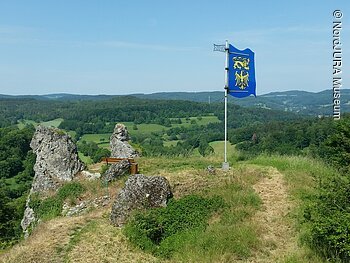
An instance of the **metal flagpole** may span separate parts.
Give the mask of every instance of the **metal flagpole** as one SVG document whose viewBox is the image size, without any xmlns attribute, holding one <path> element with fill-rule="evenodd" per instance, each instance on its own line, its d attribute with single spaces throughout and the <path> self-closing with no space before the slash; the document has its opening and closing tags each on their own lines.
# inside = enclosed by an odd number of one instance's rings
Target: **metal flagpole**
<svg viewBox="0 0 350 263">
<path fill-rule="evenodd" d="M 229 65 L 228 67 L 229 61 L 229 45 L 228 40 L 226 40 L 225 51 L 226 55 L 225 66 L 225 96 L 224 100 L 225 108 L 225 114 L 224 118 L 225 118 L 224 122 L 225 128 L 225 132 L 224 151 L 224 162 L 222 165 L 222 169 L 225 170 L 229 170 L 229 164 L 227 161 L 227 101 L 228 91 L 229 83 L 228 85 L 229 79 Z"/>
</svg>

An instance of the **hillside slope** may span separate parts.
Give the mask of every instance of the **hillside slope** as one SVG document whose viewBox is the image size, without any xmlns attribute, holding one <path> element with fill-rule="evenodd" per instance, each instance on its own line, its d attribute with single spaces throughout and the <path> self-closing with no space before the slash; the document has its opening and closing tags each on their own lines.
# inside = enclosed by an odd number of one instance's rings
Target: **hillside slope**
<svg viewBox="0 0 350 263">
<path fill-rule="evenodd" d="M 148 175 L 163 175 L 169 180 L 176 199 L 194 193 L 205 196 L 220 195 L 228 205 L 221 213 L 212 215 L 205 232 L 198 234 L 195 239 L 185 235 L 180 251 L 176 251 L 171 259 L 167 260 L 155 257 L 146 253 L 130 244 L 120 228 L 113 227 L 109 222 L 109 216 L 111 209 L 111 202 L 105 207 L 100 207 L 80 216 L 72 217 L 60 217 L 41 223 L 28 239 L 6 251 L 0 257 L 2 262 L 100 262 L 262 262 L 322 262 L 307 249 L 299 244 L 295 223 L 298 206 L 298 192 L 307 190 L 313 185 L 311 175 L 305 172 L 305 167 L 310 161 L 302 158 L 274 157 L 269 161 L 263 157 L 252 161 L 237 162 L 237 153 L 230 147 L 232 168 L 228 173 L 216 168 L 216 175 L 209 174 L 205 168 L 209 165 L 220 168 L 221 152 L 205 158 L 197 156 L 186 158 L 139 158 L 141 172 Z M 106 190 L 112 201 L 121 188 L 125 177 L 100 191 L 101 196 Z M 222 148 L 222 143 L 214 143 L 213 146 L 216 151 Z M 298 178 L 294 178 L 290 175 L 292 170 L 299 174 Z M 89 189 L 99 189 L 102 183 L 95 181 L 96 186 Z M 280 167 L 291 167 L 284 170 Z"/>
</svg>

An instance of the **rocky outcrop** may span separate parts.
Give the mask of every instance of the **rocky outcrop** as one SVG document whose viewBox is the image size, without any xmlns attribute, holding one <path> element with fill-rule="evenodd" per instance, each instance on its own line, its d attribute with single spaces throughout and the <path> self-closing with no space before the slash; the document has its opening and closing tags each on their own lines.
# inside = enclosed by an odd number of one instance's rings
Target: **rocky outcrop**
<svg viewBox="0 0 350 263">
<path fill-rule="evenodd" d="M 115 179 L 129 172 L 130 168 L 130 164 L 128 160 L 123 160 L 119 162 L 111 165 L 110 165 L 109 169 L 106 171 L 103 177 L 106 182 L 110 182 Z"/>
<path fill-rule="evenodd" d="M 29 205 L 30 199 L 30 194 L 27 199 L 26 206 L 24 213 L 23 218 L 21 221 L 21 226 L 23 230 L 25 238 L 27 238 L 29 234 L 29 230 L 30 226 L 36 222 L 34 211 Z"/>
<path fill-rule="evenodd" d="M 94 208 L 103 207 L 107 206 L 108 205 L 110 200 L 109 196 L 106 195 L 92 200 L 86 200 L 81 202 L 81 203 L 74 206 L 72 207 L 68 205 L 70 204 L 64 203 L 62 213 L 63 216 L 67 216 L 68 217 L 80 215 L 85 213 L 89 211 Z"/>
<path fill-rule="evenodd" d="M 132 211 L 137 210 L 156 207 L 165 207 L 169 198 L 173 195 L 172 194 L 169 183 L 165 177 L 159 176 L 145 176 L 141 174 L 137 174 L 129 177 L 125 184 L 125 186 L 119 193 L 113 205 L 111 215 L 111 220 L 113 225 L 117 226 L 121 226 L 126 222 Z"/>
<path fill-rule="evenodd" d="M 216 174 L 216 170 L 215 167 L 214 167 L 211 165 L 209 165 L 206 170 L 207 170 L 208 173 L 212 175 L 215 175 Z"/>
<path fill-rule="evenodd" d="M 36 155 L 36 162 L 34 166 L 35 175 L 32 187 L 33 192 L 37 192 L 46 191 L 51 189 L 55 190 L 59 184 L 56 184 L 65 181 L 71 181 L 76 174 L 84 168 L 84 164 L 80 160 L 78 156 L 77 148 L 69 135 L 58 129 L 49 127 L 38 126 L 35 132 L 30 145 Z"/>
<path fill-rule="evenodd" d="M 31 195 L 36 192 L 45 195 L 46 191 L 55 190 L 66 181 L 71 181 L 77 173 L 84 169 L 84 165 L 79 159 L 76 146 L 68 134 L 56 128 L 51 128 L 42 126 L 38 126 L 34 134 L 30 145 L 36 155 L 36 162 L 34 166 L 35 175 L 33 181 L 31 190 L 26 203 L 26 207 L 21 224 L 22 227 L 26 236 L 28 236 L 28 229 L 36 220 L 33 209 L 29 206 Z"/>
<path fill-rule="evenodd" d="M 120 158 L 133 158 L 139 156 L 138 152 L 134 150 L 132 146 L 128 143 L 129 137 L 128 131 L 125 125 L 117 123 L 115 127 L 113 133 L 110 138 L 111 157 Z"/>
<path fill-rule="evenodd" d="M 90 180 L 95 180 L 100 179 L 101 175 L 102 174 L 95 172 L 97 173 L 91 172 L 85 170 L 80 173 L 87 179 Z"/>
</svg>

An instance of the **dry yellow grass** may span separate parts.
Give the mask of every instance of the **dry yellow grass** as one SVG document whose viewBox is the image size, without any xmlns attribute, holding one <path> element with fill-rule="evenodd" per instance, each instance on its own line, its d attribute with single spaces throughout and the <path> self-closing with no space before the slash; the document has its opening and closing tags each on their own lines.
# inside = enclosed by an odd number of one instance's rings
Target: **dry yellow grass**
<svg viewBox="0 0 350 263">
<path fill-rule="evenodd" d="M 165 176 L 171 184 L 175 199 L 191 193 L 203 193 L 209 189 L 233 183 L 254 188 L 261 198 L 263 203 L 262 209 L 243 223 L 253 229 L 257 229 L 262 244 L 255 248 L 251 257 L 243 260 L 236 257 L 234 253 L 224 253 L 216 257 L 213 262 L 245 262 L 249 263 L 286 262 L 285 258 L 296 253 L 299 249 L 296 240 L 296 233 L 287 215 L 294 205 L 290 200 L 283 176 L 275 168 L 243 164 L 235 166 L 226 173 L 217 168 L 216 175 L 210 175 L 204 168 L 192 167 L 188 165 L 181 169 L 176 168 L 170 169 L 156 163 L 156 160 L 150 160 L 152 164 L 142 163 L 148 172 L 148 174 Z M 20 263 L 79 262 L 165 262 L 145 253 L 129 244 L 119 228 L 112 227 L 109 222 L 109 216 L 112 203 L 123 184 L 124 179 L 111 184 L 108 188 L 108 193 L 111 198 L 110 206 L 91 211 L 87 214 L 76 217 L 62 217 L 46 222 L 41 223 L 27 240 L 21 242 L 0 256 L 0 261 L 6 263 Z M 92 182 L 84 181 L 83 184 L 88 188 L 88 192 L 83 198 L 92 198 L 106 194 L 106 189 L 98 182 Z M 213 215 L 209 223 L 214 226 L 220 219 L 220 215 Z M 287 261 L 291 262 L 303 262 L 301 261 Z"/>
<path fill-rule="evenodd" d="M 110 208 L 96 210 L 86 215 L 77 217 L 62 217 L 40 224 L 28 239 L 15 246 L 10 250 L 1 256 L 1 261 L 5 263 L 38 263 L 85 262 L 119 262 L 123 263 L 134 262 L 158 262 L 155 258 L 129 245 L 122 234 L 121 229 L 113 227 L 109 223 L 109 214 Z"/>
<path fill-rule="evenodd" d="M 77 244 L 74 247 L 66 256 L 67 262 L 82 263 L 109 262 L 119 262 L 123 263 L 134 262 L 157 262 L 158 260 L 152 256 L 130 246 L 121 232 L 121 229 L 116 228 L 111 225 L 107 219 L 99 219 L 96 223 L 96 227 L 89 231 L 81 235 L 81 241 Z"/>
<path fill-rule="evenodd" d="M 294 251 L 298 250 L 297 239 L 297 234 L 293 229 L 288 219 L 289 213 L 293 209 L 294 205 L 288 197 L 287 188 L 283 178 L 283 175 L 277 171 L 277 169 L 271 167 L 267 176 L 262 179 L 252 187 L 258 193 L 262 200 L 262 209 L 253 216 L 252 221 L 258 226 L 262 243 L 261 249 L 257 251 L 253 258 L 250 259 L 246 262 L 257 263 L 282 262 Z"/>
<path fill-rule="evenodd" d="M 77 217 L 61 217 L 39 224 L 37 228 L 33 232 L 29 238 L 16 245 L 10 250 L 2 255 L 2 262 L 24 263 L 25 262 L 40 262 L 44 263 L 49 262 L 63 262 L 58 248 L 63 245 L 68 243 L 70 238 L 70 234 L 75 228 L 80 227 L 87 223 L 89 220 L 93 220 L 102 216 L 102 210 L 97 210 L 86 215 Z"/>
<path fill-rule="evenodd" d="M 169 172 L 165 170 L 161 170 L 156 174 L 166 177 L 169 181 L 175 198 L 179 198 L 189 194 L 201 192 L 201 191 L 225 184 L 230 184 L 236 182 L 244 186 L 250 186 L 259 180 L 263 176 L 267 173 L 265 168 L 261 168 L 257 166 L 251 165 L 236 165 L 235 167 L 231 167 L 230 171 L 223 171 L 220 169 L 216 169 L 216 174 L 214 175 L 209 174 L 205 169 L 194 169 L 192 168 L 179 171 Z"/>
</svg>

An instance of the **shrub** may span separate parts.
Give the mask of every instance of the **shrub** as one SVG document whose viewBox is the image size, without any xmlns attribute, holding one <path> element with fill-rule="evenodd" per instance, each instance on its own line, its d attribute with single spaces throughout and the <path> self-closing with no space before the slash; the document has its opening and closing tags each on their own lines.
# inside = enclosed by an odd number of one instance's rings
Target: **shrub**
<svg viewBox="0 0 350 263">
<path fill-rule="evenodd" d="M 72 202 L 86 190 L 84 186 L 83 186 L 78 182 L 72 182 L 64 185 L 58 190 L 57 195 L 58 198 L 63 201 L 66 199 L 68 199 Z"/>
<path fill-rule="evenodd" d="M 92 157 L 94 163 L 96 163 L 100 162 L 102 158 L 107 157 L 111 155 L 111 151 L 107 149 L 103 148 L 99 148 Z"/>
<path fill-rule="evenodd" d="M 101 167 L 99 172 L 101 172 L 99 173 L 103 175 L 109 168 L 110 167 L 106 164 L 103 164 Z"/>
<path fill-rule="evenodd" d="M 51 219 L 60 215 L 62 210 L 63 201 L 58 198 L 55 196 L 51 197 L 49 197 L 41 201 L 40 204 L 39 209 L 35 212 L 37 213 L 37 217 L 46 220 Z"/>
<path fill-rule="evenodd" d="M 335 260 L 339 260 L 342 262 L 350 262 L 350 202 L 350 184 L 349 175 L 335 175 L 324 178 L 321 178 L 320 184 L 317 190 L 317 195 L 312 197 L 304 210 L 304 219 L 308 226 L 309 231 L 306 240 L 311 247 L 325 258 Z"/>
<path fill-rule="evenodd" d="M 179 246 L 178 242 L 171 242 L 171 240 L 178 240 L 177 235 L 181 235 L 186 232 L 195 231 L 204 231 L 207 225 L 207 221 L 212 213 L 225 206 L 223 199 L 221 197 L 205 198 L 194 195 L 190 195 L 178 200 L 172 199 L 169 202 L 167 208 L 158 208 L 146 211 L 147 212 L 139 212 L 135 214 L 132 220 L 131 219 L 124 229 L 124 233 L 132 243 L 144 250 L 161 257 L 167 258 L 171 257 L 176 245 Z"/>
<path fill-rule="evenodd" d="M 37 194 L 32 194 L 29 206 L 33 209 L 38 218 L 45 220 L 51 219 L 60 215 L 62 211 L 63 202 L 68 199 L 72 203 L 74 203 L 75 199 L 87 190 L 78 182 L 73 182 L 65 184 L 61 187 L 55 195 L 43 199 Z"/>
</svg>

